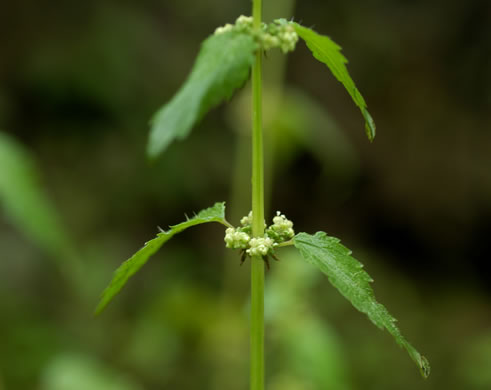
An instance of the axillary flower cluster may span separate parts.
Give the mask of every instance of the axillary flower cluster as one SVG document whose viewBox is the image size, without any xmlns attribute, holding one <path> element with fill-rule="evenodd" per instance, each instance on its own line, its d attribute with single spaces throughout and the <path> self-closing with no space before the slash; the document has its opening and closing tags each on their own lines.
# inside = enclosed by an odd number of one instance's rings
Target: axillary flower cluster
<svg viewBox="0 0 491 390">
<path fill-rule="evenodd" d="M 265 226 L 265 233 L 263 237 L 252 237 L 252 210 L 248 216 L 244 216 L 240 221 L 241 227 L 235 228 L 231 227 L 227 228 L 224 240 L 227 248 L 234 249 L 240 249 L 242 252 L 242 263 L 246 255 L 253 256 L 263 256 L 269 269 L 269 263 L 266 256 L 270 256 L 276 260 L 274 252 L 275 247 L 290 240 L 294 237 L 295 233 L 293 229 L 293 222 L 289 220 L 282 214 L 278 211 L 276 216 L 273 219 L 273 224 L 268 227 Z"/>
<path fill-rule="evenodd" d="M 253 19 L 254 18 L 242 15 L 237 18 L 235 25 L 229 24 L 219 27 L 215 30 L 215 34 L 219 34 L 231 31 L 243 32 L 253 36 L 264 51 L 274 48 L 280 48 L 284 54 L 295 49 L 295 46 L 299 38 L 292 25 L 288 23 L 285 19 L 279 19 L 270 24 L 262 23 L 261 28 L 259 32 L 253 29 Z"/>
</svg>

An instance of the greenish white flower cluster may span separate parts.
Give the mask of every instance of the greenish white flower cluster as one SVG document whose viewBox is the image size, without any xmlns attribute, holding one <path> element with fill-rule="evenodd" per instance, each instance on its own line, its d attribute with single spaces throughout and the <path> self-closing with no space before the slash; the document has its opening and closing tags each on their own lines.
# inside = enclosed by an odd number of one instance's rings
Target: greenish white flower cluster
<svg viewBox="0 0 491 390">
<path fill-rule="evenodd" d="M 263 49 L 266 50 L 279 47 L 284 54 L 290 51 L 293 51 L 299 38 L 293 26 L 284 19 L 280 19 L 268 25 L 263 25 L 264 32 L 260 36 L 260 42 Z"/>
<path fill-rule="evenodd" d="M 215 35 L 224 33 L 233 30 L 243 32 L 252 33 L 253 27 L 253 19 L 254 18 L 242 15 L 236 19 L 236 21 L 234 25 L 228 23 L 223 26 L 216 28 L 215 32 Z"/>
<path fill-rule="evenodd" d="M 232 24 L 228 23 L 223 26 L 217 27 L 215 30 L 214 34 L 216 35 L 224 33 L 230 31 L 232 31 L 234 27 Z"/>
<path fill-rule="evenodd" d="M 241 225 L 243 226 L 252 225 L 252 211 L 250 211 L 248 215 L 243 217 L 240 221 Z"/>
<path fill-rule="evenodd" d="M 280 244 L 293 238 L 295 234 L 293 228 L 293 222 L 289 220 L 282 214 L 278 211 L 276 216 L 273 219 L 273 224 L 268 227 L 265 226 L 265 233 L 263 237 L 252 237 L 252 212 L 242 218 L 240 222 L 242 227 L 235 228 L 233 227 L 227 228 L 224 240 L 227 248 L 244 250 L 247 255 L 254 256 L 261 256 L 274 255 L 274 248 Z"/>
<path fill-rule="evenodd" d="M 242 231 L 238 231 L 234 228 L 227 228 L 226 233 L 224 240 L 227 248 L 236 249 L 246 249 L 248 246 L 251 239 L 249 235 Z"/>
<path fill-rule="evenodd" d="M 279 242 L 283 242 L 293 238 L 295 234 L 293 228 L 293 222 L 287 219 L 284 214 L 281 214 L 278 210 L 276 215 L 273 219 L 273 224 L 268 228 L 266 232 L 268 236 L 274 239 Z"/>
<path fill-rule="evenodd" d="M 268 237 L 260 237 L 256 238 L 252 238 L 249 242 L 249 248 L 245 252 L 251 256 L 265 256 L 272 250 L 275 245 L 274 241 Z"/>
<path fill-rule="evenodd" d="M 234 31 L 243 32 L 252 35 L 260 45 L 262 50 L 269 50 L 273 48 L 280 48 L 284 54 L 291 51 L 293 51 L 299 38 L 292 24 L 283 19 L 279 19 L 269 24 L 262 23 L 260 31 L 258 32 L 253 29 L 253 17 L 241 15 L 237 19 L 234 25 L 230 24 L 220 27 L 215 30 L 215 34 L 221 34 L 230 31 Z"/>
<path fill-rule="evenodd" d="M 238 30 L 243 31 L 250 31 L 253 27 L 253 17 L 251 16 L 240 15 L 236 20 L 236 26 Z"/>
</svg>

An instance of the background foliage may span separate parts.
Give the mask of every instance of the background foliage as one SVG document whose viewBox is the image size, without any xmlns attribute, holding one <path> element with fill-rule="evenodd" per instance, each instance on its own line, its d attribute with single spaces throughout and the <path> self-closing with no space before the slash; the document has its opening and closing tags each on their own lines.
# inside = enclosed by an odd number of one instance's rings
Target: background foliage
<svg viewBox="0 0 491 390">
<path fill-rule="evenodd" d="M 226 216 L 235 224 L 249 209 L 247 141 L 247 90 L 206 117 L 186 141 L 173 144 L 157 162 L 148 165 L 145 154 L 149 118 L 177 89 L 188 74 L 202 40 L 218 26 L 250 12 L 250 1 L 114 1 L 58 2 L 25 0 L 0 4 L 0 129 L 32 158 L 43 205 L 55 212 L 56 240 L 65 240 L 66 262 L 43 241 L 33 239 L 31 221 L 13 215 L 3 198 L 0 222 L 0 389 L 214 389 L 245 389 L 248 369 L 247 309 L 248 267 L 222 249 L 223 228 L 217 224 L 196 227 L 177 236 L 129 284 L 102 316 L 94 319 L 91 314 L 113 270 L 159 231 L 221 199 L 236 207 Z M 265 120 L 273 152 L 269 154 L 268 185 L 271 217 L 278 208 L 294 221 L 299 231 L 325 230 L 351 248 L 372 276 L 377 297 L 399 321 L 401 330 L 432 362 L 432 376 L 424 382 L 389 336 L 373 327 L 324 280 L 287 250 L 267 275 L 267 380 L 269 389 L 490 389 L 491 323 L 489 263 L 491 224 L 491 65 L 491 13 L 489 1 L 359 1 L 328 2 L 309 0 L 289 11 L 290 2 L 266 2 L 265 20 L 289 16 L 342 44 L 351 75 L 364 95 L 379 132 L 374 143 L 366 141 L 359 114 L 345 91 L 301 43 L 285 65 L 273 53 L 266 61 Z M 2 164 L 0 170 L 1 184 L 13 173 Z M 239 184 L 233 175 L 247 171 Z"/>
</svg>

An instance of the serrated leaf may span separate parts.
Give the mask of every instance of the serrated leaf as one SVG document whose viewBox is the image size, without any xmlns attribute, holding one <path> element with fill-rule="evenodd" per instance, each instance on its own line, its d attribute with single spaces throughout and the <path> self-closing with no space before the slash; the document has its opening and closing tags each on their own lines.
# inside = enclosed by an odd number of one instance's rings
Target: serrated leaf
<svg viewBox="0 0 491 390">
<path fill-rule="evenodd" d="M 65 233 L 60 221 L 58 213 L 46 194 L 40 182 L 40 174 L 36 165 L 28 150 L 6 133 L 0 132 L 0 208 L 4 209 L 6 215 L 10 221 L 30 239 L 53 256 L 64 269 L 68 261 L 74 260 L 74 252 L 69 238 Z"/>
<path fill-rule="evenodd" d="M 366 103 L 363 97 L 355 85 L 346 67 L 348 61 L 341 52 L 341 47 L 327 36 L 321 35 L 310 29 L 296 23 L 292 23 L 298 35 L 303 39 L 315 58 L 327 66 L 338 81 L 341 82 L 350 95 L 355 104 L 358 106 L 365 120 L 365 128 L 366 134 L 370 141 L 373 141 L 376 131 L 376 127 L 372 118 L 367 109 Z"/>
<path fill-rule="evenodd" d="M 149 241 L 137 252 L 130 258 L 123 263 L 115 272 L 113 278 L 108 286 L 103 292 L 99 303 L 94 313 L 98 315 L 119 292 L 124 286 L 130 277 L 136 273 L 148 260 L 154 254 L 162 247 L 162 245 L 176 234 L 190 227 L 201 224 L 211 222 L 218 222 L 226 225 L 225 216 L 225 202 L 217 202 L 214 206 L 200 211 L 196 216 L 181 223 L 170 227 L 169 230 L 158 233 L 156 238 Z"/>
<path fill-rule="evenodd" d="M 351 251 L 340 243 L 339 239 L 327 236 L 325 232 L 318 232 L 314 235 L 299 233 L 294 238 L 294 244 L 306 261 L 317 267 L 326 275 L 333 286 L 337 288 L 342 295 L 352 303 L 355 308 L 366 314 L 377 327 L 387 330 L 401 347 L 405 348 L 412 359 L 419 367 L 422 375 L 426 378 L 430 372 L 430 366 L 426 358 L 419 353 L 402 335 L 395 324 L 395 320 L 384 306 L 376 301 L 375 296 L 370 284 L 373 280 L 363 269 L 363 265 L 351 256 Z"/>
<path fill-rule="evenodd" d="M 212 35 L 203 42 L 200 53 L 188 78 L 181 88 L 172 99 L 157 112 L 152 120 L 148 151 L 149 156 L 153 158 L 165 150 L 169 143 L 176 139 L 183 139 L 188 135 L 192 128 L 209 110 L 223 101 L 231 97 L 236 89 L 242 86 L 249 77 L 250 69 L 254 61 L 254 53 L 257 47 L 253 38 L 246 34 L 231 31 L 222 34 Z"/>
</svg>

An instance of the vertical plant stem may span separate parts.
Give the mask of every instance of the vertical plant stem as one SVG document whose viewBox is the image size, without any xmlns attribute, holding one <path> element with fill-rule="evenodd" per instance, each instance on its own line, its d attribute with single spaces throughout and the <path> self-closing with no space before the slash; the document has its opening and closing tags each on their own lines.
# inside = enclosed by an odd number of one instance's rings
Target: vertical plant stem
<svg viewBox="0 0 491 390">
<path fill-rule="evenodd" d="M 252 153 L 252 210 L 253 214 L 252 231 L 254 237 L 263 236 L 264 232 L 264 171 L 262 117 L 262 52 L 258 49 L 252 71 Z M 264 262 L 261 256 L 253 256 L 251 260 L 251 301 L 250 360 L 250 390 L 264 390 Z M 253 26 L 258 31 L 261 27 L 261 18 L 262 4 L 261 0 L 253 0 Z"/>
</svg>

